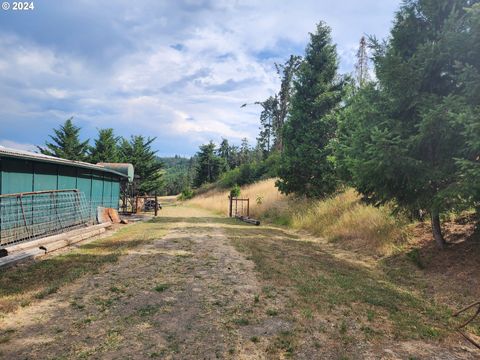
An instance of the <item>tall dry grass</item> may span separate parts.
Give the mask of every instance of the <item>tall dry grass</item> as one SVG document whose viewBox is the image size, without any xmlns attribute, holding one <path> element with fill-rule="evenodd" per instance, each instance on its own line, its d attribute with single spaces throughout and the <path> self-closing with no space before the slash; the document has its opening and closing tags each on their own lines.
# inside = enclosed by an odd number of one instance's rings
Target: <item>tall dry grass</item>
<svg viewBox="0 0 480 360">
<path fill-rule="evenodd" d="M 391 209 L 387 207 L 375 207 L 364 204 L 360 200 L 360 196 L 352 189 L 348 189 L 344 192 L 323 200 L 313 200 L 297 199 L 282 195 L 275 186 L 275 179 L 269 179 L 241 188 L 241 197 L 250 199 L 250 213 L 251 217 L 257 218 L 303 230 L 332 242 L 340 243 L 343 247 L 372 254 L 387 255 L 407 241 L 407 222 L 401 218 L 391 215 Z M 189 204 L 211 210 L 219 214 L 228 215 L 228 191 L 211 190 L 188 201 Z"/>
<path fill-rule="evenodd" d="M 250 216 L 259 218 L 264 216 L 266 212 L 279 207 L 286 207 L 286 197 L 279 192 L 275 186 L 275 179 L 267 179 L 241 188 L 240 198 L 250 198 Z M 187 202 L 189 204 L 214 211 L 219 214 L 228 215 L 229 199 L 228 201 L 229 191 L 225 190 L 211 190 L 198 196 L 197 196 Z"/>
<path fill-rule="evenodd" d="M 369 253 L 373 251 L 378 254 L 389 254 L 408 240 L 407 221 L 400 216 L 396 217 L 391 214 L 391 210 L 388 206 L 376 207 L 362 203 L 357 192 L 348 188 L 345 192 L 321 201 L 317 200 L 307 202 L 301 207 L 297 206 L 292 216 L 291 227 L 299 229 L 305 229 L 315 235 L 323 237 L 332 242 L 341 243 L 344 247 L 360 251 L 364 250 Z"/>
</svg>

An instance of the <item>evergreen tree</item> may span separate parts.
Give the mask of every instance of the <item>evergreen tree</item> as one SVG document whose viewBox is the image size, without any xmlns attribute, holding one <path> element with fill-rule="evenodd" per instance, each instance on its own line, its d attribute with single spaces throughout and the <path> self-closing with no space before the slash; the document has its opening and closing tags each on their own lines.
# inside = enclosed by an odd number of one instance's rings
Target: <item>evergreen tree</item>
<svg viewBox="0 0 480 360">
<path fill-rule="evenodd" d="M 235 145 L 231 145 L 230 148 L 229 153 L 230 151 L 230 156 L 229 165 L 230 169 L 233 169 L 239 166 L 240 164 L 240 158 L 239 151 L 239 147 Z"/>
<path fill-rule="evenodd" d="M 262 159 L 266 159 L 272 150 L 283 151 L 283 145 L 282 134 L 283 126 L 289 113 L 292 93 L 292 83 L 301 61 L 301 57 L 293 55 L 291 55 L 288 61 L 283 64 L 279 64 L 275 63 L 276 70 L 281 80 L 281 85 L 279 93 L 274 95 L 264 101 L 253 103 L 262 106 L 262 111 L 260 115 L 260 132 L 257 140 L 257 144 L 262 154 Z M 246 106 L 247 104 L 242 105 Z"/>
<path fill-rule="evenodd" d="M 466 56 L 463 58 L 463 62 L 459 60 L 456 65 L 458 81 L 463 85 L 460 94 L 463 104 L 463 115 L 462 119 L 465 127 L 462 135 L 464 136 L 466 149 L 464 156 L 457 159 L 457 164 L 460 166 L 462 175 L 459 182 L 464 197 L 468 199 L 467 203 L 472 204 L 476 211 L 478 227 L 480 223 L 480 109 L 480 64 L 479 60 L 480 56 L 480 3 L 477 1 L 469 8 L 465 8 L 466 13 L 465 20 L 465 27 L 469 31 L 463 31 L 462 36 L 463 49 Z M 453 36 L 458 35 L 458 31 L 456 34 L 450 34 Z M 467 53 L 465 49 L 471 49 Z"/>
<path fill-rule="evenodd" d="M 218 150 L 216 152 L 217 156 L 219 156 L 222 160 L 223 158 L 224 169 L 223 167 L 222 172 L 227 171 L 232 168 L 233 161 L 232 156 L 232 148 L 229 144 L 228 140 L 226 139 L 222 139 L 222 141 L 219 146 Z"/>
<path fill-rule="evenodd" d="M 330 28 L 323 22 L 317 25 L 316 33 L 310 35 L 310 42 L 307 47 L 305 58 L 298 70 L 296 79 L 294 83 L 294 92 L 290 117 L 283 127 L 283 137 L 284 147 L 277 185 L 280 191 L 287 194 L 295 193 L 312 197 L 320 197 L 332 193 L 337 187 L 337 180 L 333 164 L 330 160 L 332 153 L 329 143 L 335 137 L 336 125 L 335 110 L 341 101 L 344 89 L 344 80 L 337 75 L 338 63 L 336 48 L 332 43 Z"/>
<path fill-rule="evenodd" d="M 131 136 L 130 140 L 122 139 L 119 149 L 119 158 L 121 162 L 131 163 L 134 167 L 135 171 L 135 176 L 139 176 L 139 184 L 137 188 L 138 193 L 143 194 L 148 194 L 156 191 L 160 192 L 163 186 L 162 171 L 163 164 L 156 157 L 156 151 L 152 150 L 151 145 L 157 138 L 146 138 L 140 135 L 135 136 Z"/>
<path fill-rule="evenodd" d="M 95 164 L 101 162 L 118 162 L 118 146 L 119 138 L 115 136 L 112 128 L 105 129 L 98 129 L 98 137 L 95 141 L 94 147 L 93 145 L 90 150 L 90 154 L 89 158 L 91 162 Z"/>
<path fill-rule="evenodd" d="M 72 121 L 73 118 L 69 118 L 65 122 L 59 129 L 53 129 L 55 135 L 48 135 L 53 142 L 46 142 L 44 147 L 37 146 L 38 150 L 43 154 L 71 160 L 81 161 L 85 161 L 87 157 L 88 144 L 89 140 L 80 141 L 79 135 L 81 128 L 74 125 Z"/>
<path fill-rule="evenodd" d="M 194 180 L 194 186 L 198 187 L 206 183 L 210 183 L 214 182 L 218 179 L 220 175 L 222 170 L 223 165 L 223 159 L 215 154 L 215 144 L 211 141 L 207 144 L 201 145 L 199 151 L 196 155 L 197 161 L 196 174 Z"/>
<path fill-rule="evenodd" d="M 248 164 L 251 160 L 252 151 L 251 149 L 247 138 L 242 138 L 241 143 L 238 153 L 239 161 L 239 165 Z"/>
<path fill-rule="evenodd" d="M 292 84 L 302 60 L 300 56 L 293 55 L 283 64 L 275 64 L 277 72 L 281 79 L 281 85 L 280 90 L 277 96 L 277 114 L 273 117 L 272 130 L 274 137 L 274 146 L 276 150 L 283 151 L 282 131 L 291 107 L 291 98 L 293 93 Z"/>
<path fill-rule="evenodd" d="M 263 109 L 260 116 L 261 130 L 257 139 L 259 149 L 260 148 L 264 158 L 268 157 L 269 154 L 272 148 L 273 143 L 275 140 L 275 135 L 273 129 L 273 124 L 279 121 L 277 119 L 279 115 L 278 102 L 277 96 L 270 96 L 267 100 L 257 103 L 262 106 Z"/>
<path fill-rule="evenodd" d="M 440 214 L 445 211 L 464 208 L 479 203 L 478 185 L 479 181 L 478 165 L 479 109 L 480 101 L 478 89 L 480 48 L 479 33 L 479 4 L 470 7 L 473 2 L 468 0 L 416 0 L 405 2 L 397 14 L 390 40 L 385 45 L 373 40 L 375 67 L 378 85 L 371 84 L 362 89 L 349 101 L 341 128 L 337 159 L 343 169 L 349 169 L 349 178 L 366 199 L 376 204 L 394 200 L 400 206 L 411 211 L 426 210 L 431 214 L 433 235 L 440 248 L 445 245 L 440 226 Z"/>
</svg>

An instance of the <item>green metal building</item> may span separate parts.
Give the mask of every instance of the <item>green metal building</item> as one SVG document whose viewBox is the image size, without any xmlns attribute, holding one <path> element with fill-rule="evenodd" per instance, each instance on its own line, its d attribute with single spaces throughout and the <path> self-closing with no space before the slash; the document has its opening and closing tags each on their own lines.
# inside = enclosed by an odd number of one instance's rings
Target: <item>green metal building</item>
<svg viewBox="0 0 480 360">
<path fill-rule="evenodd" d="M 109 207 L 118 209 L 120 197 L 120 182 L 129 180 L 128 174 L 108 168 L 108 164 L 101 166 L 83 162 L 67 160 L 30 152 L 0 147 L 0 195 L 18 193 L 49 190 L 77 189 L 84 194 L 86 199 L 95 210 L 97 206 Z"/>
<path fill-rule="evenodd" d="M 97 207 L 113 208 L 118 209 L 120 200 L 121 184 L 133 180 L 134 170 L 132 164 L 92 164 L 84 162 L 72 161 L 30 152 L 0 147 L 0 256 L 5 256 L 5 251 L 1 252 L 16 243 L 30 241 L 38 238 L 60 233 L 97 222 Z"/>
</svg>

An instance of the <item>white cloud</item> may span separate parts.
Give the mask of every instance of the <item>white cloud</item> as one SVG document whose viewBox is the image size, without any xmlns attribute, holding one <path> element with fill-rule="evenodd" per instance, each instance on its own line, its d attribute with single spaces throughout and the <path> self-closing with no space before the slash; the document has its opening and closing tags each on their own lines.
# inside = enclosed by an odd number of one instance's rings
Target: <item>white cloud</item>
<svg viewBox="0 0 480 360">
<path fill-rule="evenodd" d="M 324 18 L 333 28 L 334 40 L 338 42 L 343 69 L 352 69 L 357 40 L 365 33 L 386 33 L 395 1 L 348 1 L 348 6 L 322 1 L 283 2 L 268 0 L 261 2 L 252 0 L 226 1 L 191 0 L 172 2 L 143 1 L 133 3 L 121 0 L 110 13 L 97 1 L 81 0 L 57 15 L 70 19 L 69 29 L 61 29 L 47 40 L 33 33 L 26 35 L 21 23 L 12 25 L 7 31 L 0 32 L 0 123 L 23 123 L 32 132 L 47 120 L 48 125 L 41 128 L 47 131 L 72 115 L 81 122 L 88 137 L 95 136 L 95 128 L 114 127 L 120 134 L 143 133 L 148 136 L 158 136 L 157 146 L 162 150 L 163 141 L 180 139 L 174 143 L 182 146 L 182 141 L 190 146 L 210 139 L 217 140 L 223 136 L 237 141 L 245 136 L 254 142 L 258 129 L 258 108 L 241 109 L 239 105 L 264 99 L 278 89 L 278 82 L 272 61 L 286 59 L 292 51 L 301 51 L 318 21 Z M 83 30 L 102 25 L 96 37 L 82 38 Z M 47 136 L 46 132 L 28 136 L 30 142 L 43 143 Z M 9 131 L 14 140 L 26 139 L 25 133 Z M 258 54 L 271 51 L 273 59 Z M 51 15 L 43 21 L 57 21 Z"/>
</svg>

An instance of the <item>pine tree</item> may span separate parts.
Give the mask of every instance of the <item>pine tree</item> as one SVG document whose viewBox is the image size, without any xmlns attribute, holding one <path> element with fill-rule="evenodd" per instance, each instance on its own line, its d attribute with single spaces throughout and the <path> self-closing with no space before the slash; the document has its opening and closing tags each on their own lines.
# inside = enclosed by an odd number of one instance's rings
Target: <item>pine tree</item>
<svg viewBox="0 0 480 360">
<path fill-rule="evenodd" d="M 329 143 L 335 137 L 336 125 L 335 111 L 341 101 L 345 82 L 337 75 L 338 65 L 338 59 L 336 48 L 332 43 L 330 28 L 323 22 L 317 25 L 316 33 L 310 35 L 310 42 L 307 47 L 304 60 L 300 66 L 294 84 L 294 92 L 290 117 L 284 125 L 283 134 L 284 150 L 279 171 L 280 179 L 277 183 L 279 190 L 286 194 L 295 193 L 312 197 L 320 197 L 332 193 L 338 186 L 333 164 L 330 160 L 332 153 Z"/>
<path fill-rule="evenodd" d="M 233 168 L 232 165 L 233 165 L 232 152 L 232 148 L 229 144 L 228 140 L 226 139 L 222 139 L 222 140 L 217 151 L 216 152 L 217 156 L 223 159 L 224 169 L 223 167 L 222 172 L 227 171 Z"/>
<path fill-rule="evenodd" d="M 291 98 L 293 93 L 292 84 L 302 60 L 300 56 L 293 55 L 283 64 L 275 64 L 277 72 L 281 79 L 281 85 L 280 90 L 277 96 L 277 113 L 275 117 L 273 117 L 272 127 L 272 131 L 274 135 L 274 146 L 277 151 L 283 151 L 283 147 L 282 134 L 283 128 L 291 107 Z"/>
<path fill-rule="evenodd" d="M 121 162 L 131 163 L 135 169 L 135 175 L 139 177 L 139 184 L 137 190 L 139 194 L 149 194 L 161 190 L 163 186 L 162 171 L 163 164 L 156 157 L 156 152 L 151 147 L 151 145 L 157 138 L 146 138 L 140 135 L 135 136 L 131 136 L 130 140 L 122 139 L 119 149 L 119 158 Z"/>
<path fill-rule="evenodd" d="M 199 151 L 196 155 L 197 161 L 196 170 L 196 174 L 193 182 L 195 187 L 199 187 L 205 183 L 211 183 L 217 180 L 220 176 L 223 164 L 223 160 L 215 154 L 215 144 L 211 141 L 207 144 L 201 145 Z"/>
<path fill-rule="evenodd" d="M 281 80 L 280 92 L 270 97 L 264 101 L 254 103 L 262 106 L 262 111 L 260 117 L 260 132 L 257 140 L 257 144 L 262 154 L 262 158 L 265 159 L 269 156 L 272 150 L 283 151 L 283 143 L 282 136 L 283 126 L 287 118 L 290 108 L 292 92 L 292 83 L 301 61 L 301 57 L 293 55 L 283 64 L 279 64 L 275 63 L 276 70 Z"/>
<path fill-rule="evenodd" d="M 412 212 L 422 210 L 430 213 L 432 221 L 432 232 L 439 247 L 444 247 L 445 243 L 440 226 L 440 214 L 445 211 L 460 210 L 479 203 L 478 185 L 480 173 L 475 171 L 479 163 L 478 131 L 480 122 L 478 112 L 480 102 L 478 81 L 480 64 L 479 4 L 468 9 L 472 2 L 467 0 L 417 0 L 405 2 L 397 14 L 390 39 L 385 45 L 373 40 L 375 67 L 378 85 L 371 84 L 362 89 L 348 103 L 342 127 L 337 160 L 349 169 L 351 181 L 370 203 L 380 204 L 393 200 L 401 207 Z"/>
<path fill-rule="evenodd" d="M 269 154 L 272 148 L 273 143 L 275 140 L 275 134 L 273 130 L 273 124 L 276 123 L 279 115 L 278 102 L 277 96 L 270 96 L 267 100 L 257 103 L 262 106 L 263 109 L 260 116 L 261 130 L 257 139 L 258 145 L 265 159 Z"/>
<path fill-rule="evenodd" d="M 98 129 L 98 136 L 93 147 L 91 147 L 90 152 L 89 160 L 93 163 L 106 162 L 118 162 L 118 146 L 119 138 L 114 135 L 113 129 L 109 128 L 105 129 Z"/>
<path fill-rule="evenodd" d="M 248 164 L 251 160 L 252 150 L 250 146 L 247 138 L 242 138 L 241 143 L 238 153 L 239 159 L 239 165 Z"/>
<path fill-rule="evenodd" d="M 48 135 L 53 142 L 46 142 L 44 147 L 37 146 L 38 150 L 43 154 L 71 160 L 81 161 L 85 161 L 87 157 L 88 144 L 89 140 L 80 141 L 79 135 L 81 128 L 76 126 L 72 122 L 73 118 L 69 118 L 65 122 L 59 129 L 53 129 L 55 135 Z"/>
</svg>

